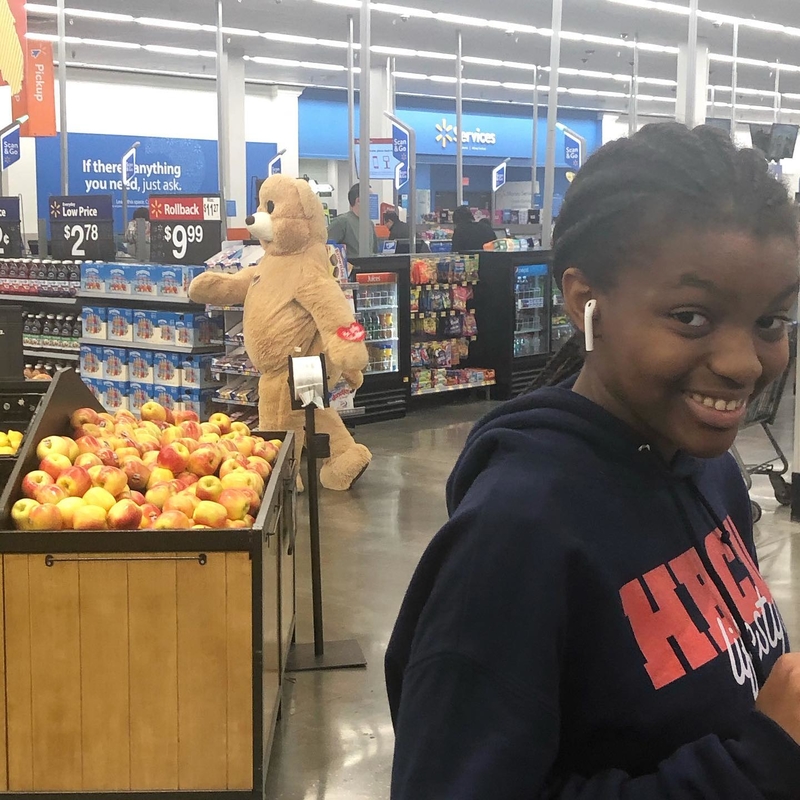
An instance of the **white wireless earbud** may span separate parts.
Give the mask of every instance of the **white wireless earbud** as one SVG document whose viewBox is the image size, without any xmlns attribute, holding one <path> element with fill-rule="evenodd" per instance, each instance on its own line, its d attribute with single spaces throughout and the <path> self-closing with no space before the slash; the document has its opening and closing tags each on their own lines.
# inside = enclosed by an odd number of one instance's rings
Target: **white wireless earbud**
<svg viewBox="0 0 800 800">
<path fill-rule="evenodd" d="M 596 299 L 591 299 L 586 303 L 584 311 L 584 324 L 585 328 L 584 332 L 585 336 L 585 350 L 590 353 L 594 348 L 594 335 L 593 326 L 594 314 L 597 304 Z"/>
</svg>

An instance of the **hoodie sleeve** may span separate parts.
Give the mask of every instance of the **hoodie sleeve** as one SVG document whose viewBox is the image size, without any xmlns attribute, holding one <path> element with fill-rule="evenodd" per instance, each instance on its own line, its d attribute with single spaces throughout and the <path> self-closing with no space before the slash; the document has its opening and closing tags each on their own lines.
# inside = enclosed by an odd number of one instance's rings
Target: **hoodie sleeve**
<svg viewBox="0 0 800 800">
<path fill-rule="evenodd" d="M 557 768 L 561 727 L 559 700 L 567 632 L 569 563 L 550 518 L 547 531 L 518 513 L 520 492 L 531 491 L 507 464 L 502 471 L 488 469 L 477 478 L 452 518 L 434 540 L 411 585 L 397 626 L 402 631 L 404 614 L 418 618 L 411 641 L 393 641 L 387 659 L 387 681 L 396 733 L 391 797 L 395 800 L 532 800 L 539 798 L 568 800 L 675 800 L 692 797 L 714 800 L 791 800 L 800 784 L 800 749 L 776 724 L 753 711 L 736 738 L 724 741 L 714 735 L 686 744 L 661 763 L 655 773 L 633 777 L 615 769 L 592 775 L 567 775 Z M 395 660 L 394 648 L 408 651 L 407 667 Z"/>
</svg>

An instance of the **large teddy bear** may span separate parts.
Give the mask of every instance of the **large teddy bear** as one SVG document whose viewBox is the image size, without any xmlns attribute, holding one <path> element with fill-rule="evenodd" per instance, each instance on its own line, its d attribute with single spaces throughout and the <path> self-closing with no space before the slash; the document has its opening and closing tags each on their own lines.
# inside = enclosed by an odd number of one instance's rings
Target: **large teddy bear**
<svg viewBox="0 0 800 800">
<path fill-rule="evenodd" d="M 192 280 L 188 294 L 193 302 L 220 305 L 244 304 L 244 340 L 248 355 L 259 372 L 259 425 L 262 430 L 293 429 L 297 434 L 298 460 L 303 445 L 304 411 L 292 411 L 288 383 L 288 357 L 325 354 L 330 387 L 342 376 L 355 389 L 363 383 L 362 371 L 369 364 L 363 329 L 356 321 L 338 282 L 331 276 L 323 205 L 306 181 L 279 174 L 269 177 L 260 188 L 258 213 L 247 221 L 250 232 L 259 239 L 266 253 L 258 264 L 231 275 L 208 271 Z M 321 468 L 320 481 L 327 489 L 348 490 L 371 462 L 371 453 L 365 446 L 356 443 L 334 409 L 316 410 L 316 431 L 329 434 L 331 454 Z"/>
</svg>

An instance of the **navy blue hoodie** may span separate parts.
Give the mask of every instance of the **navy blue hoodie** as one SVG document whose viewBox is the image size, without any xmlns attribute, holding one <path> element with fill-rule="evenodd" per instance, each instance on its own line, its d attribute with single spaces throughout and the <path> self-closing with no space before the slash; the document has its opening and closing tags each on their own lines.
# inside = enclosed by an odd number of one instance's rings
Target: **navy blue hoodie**
<svg viewBox="0 0 800 800">
<path fill-rule="evenodd" d="M 449 521 L 427 548 L 409 587 L 386 655 L 386 680 L 397 741 L 391 786 L 393 800 L 640 799 L 779 800 L 800 798 L 800 747 L 777 725 L 753 708 L 758 689 L 789 644 L 783 622 L 756 565 L 747 492 L 732 457 L 700 461 L 679 454 L 669 466 L 629 427 L 593 403 L 563 386 L 534 392 L 500 407 L 475 426 L 448 484 Z"/>
</svg>

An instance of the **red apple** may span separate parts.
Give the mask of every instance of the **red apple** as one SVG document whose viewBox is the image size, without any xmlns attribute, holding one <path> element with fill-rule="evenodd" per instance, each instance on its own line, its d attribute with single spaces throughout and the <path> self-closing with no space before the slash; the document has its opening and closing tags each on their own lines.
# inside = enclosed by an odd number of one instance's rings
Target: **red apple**
<svg viewBox="0 0 800 800">
<path fill-rule="evenodd" d="M 274 445 L 272 441 L 258 440 L 253 451 L 254 456 L 262 458 L 267 461 L 270 465 L 274 463 L 277 458 L 280 449 Z"/>
<path fill-rule="evenodd" d="M 60 511 L 56 505 L 51 503 L 37 505 L 30 510 L 29 518 L 30 530 L 63 530 L 63 519 Z"/>
<path fill-rule="evenodd" d="M 142 518 L 142 510 L 136 503 L 128 499 L 118 501 L 108 512 L 107 521 L 109 528 L 119 530 L 134 530 L 138 529 Z"/>
<path fill-rule="evenodd" d="M 148 489 L 153 487 L 160 483 L 165 483 L 174 480 L 174 474 L 167 468 L 159 466 L 155 466 L 152 470 L 147 485 Z"/>
<path fill-rule="evenodd" d="M 188 529 L 192 527 L 192 520 L 182 512 L 177 510 L 163 512 L 154 523 L 153 528 L 157 530 Z"/>
<path fill-rule="evenodd" d="M 121 469 L 126 476 L 128 485 L 132 490 L 141 491 L 146 489 L 151 475 L 152 470 L 139 458 L 128 458 L 122 462 Z"/>
<path fill-rule="evenodd" d="M 141 491 L 131 490 L 131 498 L 137 505 L 142 506 L 145 504 L 145 498 Z"/>
<path fill-rule="evenodd" d="M 43 458 L 38 468 L 48 473 L 54 480 L 66 469 L 70 468 L 72 464 L 67 456 L 59 453 L 54 453 Z"/>
<path fill-rule="evenodd" d="M 194 474 L 201 477 L 215 474 L 220 465 L 221 457 L 217 451 L 208 447 L 202 447 L 190 454 L 187 469 Z"/>
<path fill-rule="evenodd" d="M 247 458 L 239 453 L 231 457 L 224 459 L 221 464 L 219 470 L 220 479 L 231 472 L 238 470 L 246 470 L 248 466 Z"/>
<path fill-rule="evenodd" d="M 73 429 L 73 437 L 77 440 L 90 436 L 98 437 L 102 434 L 102 430 L 99 425 L 95 424 L 87 423 L 77 428 Z"/>
<path fill-rule="evenodd" d="M 83 452 L 74 460 L 74 465 L 80 467 L 87 469 L 92 466 L 98 465 L 102 465 L 102 459 L 93 452 Z"/>
<path fill-rule="evenodd" d="M 120 468 L 109 466 L 103 466 L 98 469 L 92 468 L 95 472 L 90 472 L 93 485 L 101 487 L 105 489 L 112 495 L 116 497 L 128 487 L 127 476 L 125 472 Z"/>
<path fill-rule="evenodd" d="M 199 417 L 196 411 L 190 410 L 179 410 L 174 412 L 174 416 L 177 424 L 179 424 L 185 421 L 190 421 L 194 422 L 199 423 Z"/>
<path fill-rule="evenodd" d="M 98 505 L 85 505 L 75 509 L 73 514 L 72 527 L 76 530 L 103 530 L 107 529 L 107 513 L 106 509 Z"/>
<path fill-rule="evenodd" d="M 32 530 L 30 519 L 30 515 L 32 510 L 40 505 L 37 501 L 31 498 L 24 498 L 15 502 L 11 510 L 11 516 L 16 528 L 20 530 Z"/>
<path fill-rule="evenodd" d="M 142 405 L 140 411 L 142 420 L 149 421 L 166 421 L 167 417 L 167 409 L 160 404 L 154 401 L 148 401 Z"/>
<path fill-rule="evenodd" d="M 82 497 L 66 497 L 57 504 L 63 520 L 64 529 L 70 529 L 74 527 L 74 514 L 77 509 L 86 506 L 86 504 Z"/>
<path fill-rule="evenodd" d="M 78 428 L 87 423 L 98 424 L 100 418 L 97 412 L 93 408 L 85 407 L 75 410 L 70 417 L 70 423 L 73 428 Z"/>
<path fill-rule="evenodd" d="M 152 469 L 157 466 L 157 461 L 159 450 L 149 450 L 144 452 L 141 457 L 144 464 Z"/>
<path fill-rule="evenodd" d="M 58 454 L 68 457 L 70 447 L 65 438 L 60 436 L 51 436 L 45 438 L 40 441 L 36 449 L 37 457 L 42 460 L 51 455 Z"/>
<path fill-rule="evenodd" d="M 208 422 L 209 422 L 215 425 L 219 428 L 221 434 L 225 434 L 231 432 L 231 420 L 229 416 L 220 412 L 210 415 Z"/>
<path fill-rule="evenodd" d="M 94 486 L 85 493 L 84 499 L 87 505 L 92 505 L 101 507 L 106 513 L 114 506 L 117 501 L 113 494 L 112 494 L 104 488 L 98 486 Z"/>
<path fill-rule="evenodd" d="M 226 507 L 219 503 L 209 500 L 203 500 L 198 502 L 193 515 L 194 522 L 198 524 L 203 524 L 213 528 L 224 528 L 228 513 Z"/>
<path fill-rule="evenodd" d="M 38 503 L 43 504 L 51 504 L 55 505 L 68 496 L 67 490 L 56 484 L 41 485 L 37 490 L 34 496 Z"/>
<path fill-rule="evenodd" d="M 119 459 L 115 451 L 109 447 L 101 447 L 97 454 L 104 465 L 117 467 L 119 464 Z"/>
<path fill-rule="evenodd" d="M 179 428 L 183 433 L 183 437 L 190 438 L 196 440 L 204 433 L 200 427 L 199 421 L 187 420 L 180 423 Z"/>
<path fill-rule="evenodd" d="M 93 435 L 88 434 L 80 437 L 76 442 L 80 453 L 97 453 L 97 451 L 101 449 L 101 444 L 98 437 Z"/>
<path fill-rule="evenodd" d="M 199 424 L 203 434 L 216 434 L 217 436 L 221 435 L 221 430 L 218 425 L 210 422 L 203 422 Z"/>
<path fill-rule="evenodd" d="M 224 489 L 233 488 L 237 488 L 246 486 L 252 489 L 257 493 L 259 497 L 263 495 L 264 489 L 264 481 L 257 473 L 247 470 L 236 470 L 220 478 Z"/>
<path fill-rule="evenodd" d="M 266 481 L 270 475 L 272 470 L 270 463 L 261 457 L 252 456 L 247 459 L 247 468 L 257 473 Z"/>
<path fill-rule="evenodd" d="M 220 479 L 214 475 L 202 476 L 197 482 L 196 487 L 196 495 L 201 500 L 217 501 L 223 489 Z"/>
<path fill-rule="evenodd" d="M 65 490 L 67 496 L 78 497 L 82 497 L 92 486 L 92 480 L 87 470 L 80 466 L 72 466 L 61 473 L 56 480 L 56 484 Z"/>
<path fill-rule="evenodd" d="M 178 442 L 175 442 L 163 448 L 160 452 L 157 461 L 158 465 L 169 470 L 174 474 L 180 473 L 185 470 L 189 462 L 190 454 L 187 448 Z"/>
<path fill-rule="evenodd" d="M 146 503 L 141 506 L 142 516 L 142 520 L 140 524 L 140 528 L 151 527 L 155 520 L 160 516 L 161 512 L 157 506 L 151 503 Z"/>
<path fill-rule="evenodd" d="M 131 446 L 129 447 L 125 447 L 117 448 L 115 451 L 117 459 L 117 463 L 121 465 L 124 459 L 128 457 L 140 457 L 140 450 L 136 447 Z"/>
<path fill-rule="evenodd" d="M 250 528 L 255 524 L 255 518 L 252 514 L 248 514 L 244 516 L 244 521 L 247 527 Z"/>
<path fill-rule="evenodd" d="M 186 471 L 184 471 L 177 476 L 177 479 L 183 483 L 185 487 L 188 487 L 195 483 L 199 480 L 198 476 L 193 473 Z"/>
<path fill-rule="evenodd" d="M 164 512 L 175 510 L 180 511 L 190 518 L 193 516 L 195 509 L 201 501 L 190 493 L 181 492 L 167 499 L 163 507 Z"/>
<path fill-rule="evenodd" d="M 43 470 L 35 470 L 26 474 L 22 481 L 21 488 L 24 495 L 28 498 L 34 498 L 37 490 L 45 485 L 51 485 L 55 482 L 53 476 Z"/>
<path fill-rule="evenodd" d="M 248 487 L 242 487 L 239 489 L 246 494 L 249 500 L 250 506 L 249 512 L 254 515 L 258 512 L 261 502 L 260 496 L 252 489 Z"/>
<path fill-rule="evenodd" d="M 235 443 L 229 439 L 219 439 L 218 446 L 221 451 L 227 451 L 231 453 L 239 453 Z"/>
<path fill-rule="evenodd" d="M 200 441 L 198 440 L 187 438 L 182 438 L 177 441 L 186 447 L 190 453 L 195 452 L 200 446 Z"/>
<path fill-rule="evenodd" d="M 217 502 L 226 509 L 227 517 L 232 520 L 241 520 L 249 513 L 250 507 L 250 501 L 248 497 L 244 492 L 237 488 L 229 488 L 222 491 Z"/>
<path fill-rule="evenodd" d="M 146 504 L 151 504 L 161 509 L 169 498 L 176 493 L 174 487 L 167 483 L 162 483 L 148 489 L 145 495 Z"/>
</svg>

